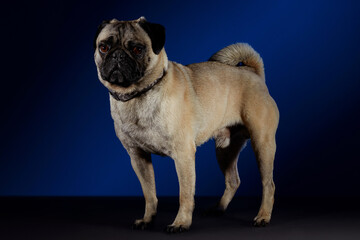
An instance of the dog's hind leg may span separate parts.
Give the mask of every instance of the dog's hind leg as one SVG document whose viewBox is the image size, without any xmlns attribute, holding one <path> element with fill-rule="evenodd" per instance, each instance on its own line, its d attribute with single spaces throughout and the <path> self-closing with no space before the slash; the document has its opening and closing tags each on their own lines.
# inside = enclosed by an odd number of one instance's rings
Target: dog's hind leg
<svg viewBox="0 0 360 240">
<path fill-rule="evenodd" d="M 248 130 L 250 134 L 251 142 L 256 158 L 261 178 L 263 190 L 262 191 L 262 202 L 258 213 L 254 220 L 254 226 L 266 226 L 270 221 L 274 202 L 275 186 L 273 179 L 273 171 L 276 146 L 275 136 L 279 120 L 279 113 L 275 103 L 271 99 L 260 105 L 258 109 L 252 107 L 252 112 L 248 111 L 247 118 L 244 118 Z"/>
<path fill-rule="evenodd" d="M 254 226 L 265 226 L 270 222 L 272 210 L 274 202 L 275 185 L 273 181 L 273 171 L 275 152 L 276 149 L 275 136 L 274 134 L 264 134 L 266 135 L 252 136 L 251 142 L 256 156 L 261 178 L 263 188 L 262 195 L 262 200 L 260 208 L 258 213 L 254 220 Z"/>
<path fill-rule="evenodd" d="M 215 136 L 216 150 L 216 155 L 219 166 L 225 177 L 225 189 L 224 193 L 217 206 L 211 210 L 212 214 L 220 214 L 225 211 L 228 205 L 234 196 L 240 184 L 240 179 L 238 174 L 237 163 L 240 152 L 245 145 L 247 140 L 249 136 L 247 131 L 242 125 L 236 125 L 238 126 L 227 127 L 219 130 Z"/>
</svg>

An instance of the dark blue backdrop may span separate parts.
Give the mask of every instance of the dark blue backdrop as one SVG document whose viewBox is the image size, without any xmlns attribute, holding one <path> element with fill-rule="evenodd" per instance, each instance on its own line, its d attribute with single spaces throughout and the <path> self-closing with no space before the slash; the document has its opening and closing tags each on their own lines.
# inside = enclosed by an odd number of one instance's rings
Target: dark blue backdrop
<svg viewBox="0 0 360 240">
<path fill-rule="evenodd" d="M 234 42 L 248 42 L 261 54 L 265 63 L 267 83 L 271 94 L 278 103 L 281 115 L 277 139 L 278 146 L 275 163 L 275 180 L 278 195 L 359 195 L 360 183 L 358 179 L 360 165 L 358 154 L 359 140 L 360 32 L 360 1 L 331 1 L 327 0 L 275 1 L 138 1 L 63 2 L 49 1 L 30 3 L 13 3 L 3 8 L 1 35 L 2 57 L 1 100 L 0 195 L 142 195 L 140 185 L 131 167 L 129 158 L 115 135 L 110 114 L 108 93 L 98 80 L 94 63 L 92 43 L 97 26 L 105 19 L 134 19 L 144 15 L 150 21 L 164 24 L 167 32 L 166 49 L 170 60 L 185 64 L 204 61 L 216 51 Z M 197 195 L 220 195 L 224 189 L 223 177 L 217 166 L 214 149 L 214 144 L 211 140 L 197 150 Z M 242 152 L 238 166 L 242 182 L 238 195 L 261 195 L 260 179 L 251 147 L 249 146 Z M 178 195 L 178 184 L 172 159 L 153 156 L 158 195 Z"/>
</svg>

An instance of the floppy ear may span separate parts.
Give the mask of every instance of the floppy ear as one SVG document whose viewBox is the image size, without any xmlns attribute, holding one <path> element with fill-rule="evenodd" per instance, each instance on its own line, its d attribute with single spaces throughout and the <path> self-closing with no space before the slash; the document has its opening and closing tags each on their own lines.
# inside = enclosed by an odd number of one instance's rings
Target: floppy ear
<svg viewBox="0 0 360 240">
<path fill-rule="evenodd" d="M 152 23 L 146 21 L 145 18 L 140 18 L 139 25 L 143 28 L 150 38 L 151 40 L 153 52 L 157 55 L 158 55 L 164 46 L 165 42 L 165 29 L 163 25 Z"/>
<path fill-rule="evenodd" d="M 94 39 L 93 43 L 94 49 L 95 50 L 97 46 L 96 45 L 96 41 L 98 36 L 103 28 L 109 23 L 110 23 L 110 20 L 105 20 L 100 24 L 102 25 L 99 25 L 96 33 Z"/>
</svg>

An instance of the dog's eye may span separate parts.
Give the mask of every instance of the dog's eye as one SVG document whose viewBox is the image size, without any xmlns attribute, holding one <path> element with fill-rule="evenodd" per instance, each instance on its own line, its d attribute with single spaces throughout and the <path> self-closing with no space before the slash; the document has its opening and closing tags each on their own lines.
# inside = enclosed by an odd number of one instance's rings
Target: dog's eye
<svg viewBox="0 0 360 240">
<path fill-rule="evenodd" d="M 143 48 L 141 47 L 140 47 L 136 46 L 138 47 L 133 47 L 132 51 L 133 51 L 134 54 L 139 55 L 143 52 Z"/>
<path fill-rule="evenodd" d="M 99 49 L 101 53 L 107 53 L 110 49 L 109 45 L 105 44 L 103 44 L 99 46 Z"/>
</svg>

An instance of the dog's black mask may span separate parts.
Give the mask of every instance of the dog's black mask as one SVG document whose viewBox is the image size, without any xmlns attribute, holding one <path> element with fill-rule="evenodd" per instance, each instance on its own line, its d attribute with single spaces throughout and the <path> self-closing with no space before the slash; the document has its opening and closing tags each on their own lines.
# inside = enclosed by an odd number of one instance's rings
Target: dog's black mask
<svg viewBox="0 0 360 240">
<path fill-rule="evenodd" d="M 120 47 L 111 51 L 105 56 L 102 62 L 102 66 L 100 68 L 100 73 L 102 78 L 110 83 L 118 85 L 123 87 L 127 87 L 136 82 L 142 78 L 144 74 L 144 68 L 139 62 L 135 60 L 131 57 L 123 50 Z"/>
<path fill-rule="evenodd" d="M 119 42 L 119 38 L 110 37 L 107 39 L 103 39 L 99 46 L 96 46 L 96 40 L 99 34 L 106 25 L 111 24 L 110 21 L 105 21 L 99 26 L 94 39 L 94 49 L 100 52 L 102 59 L 101 65 L 99 67 L 100 74 L 102 79 L 109 82 L 123 87 L 127 87 L 139 81 L 144 75 L 150 60 L 150 58 L 146 57 L 151 49 L 157 55 L 159 54 L 165 43 L 165 28 L 161 25 L 148 22 L 142 18 L 139 22 L 140 27 L 147 33 L 151 41 L 151 45 L 145 46 L 145 44 L 138 40 L 122 41 L 123 43 Z M 119 32 L 119 36 L 124 36 L 127 31 L 133 31 L 133 25 L 126 23 L 116 22 L 112 24 L 112 28 Z"/>
</svg>

